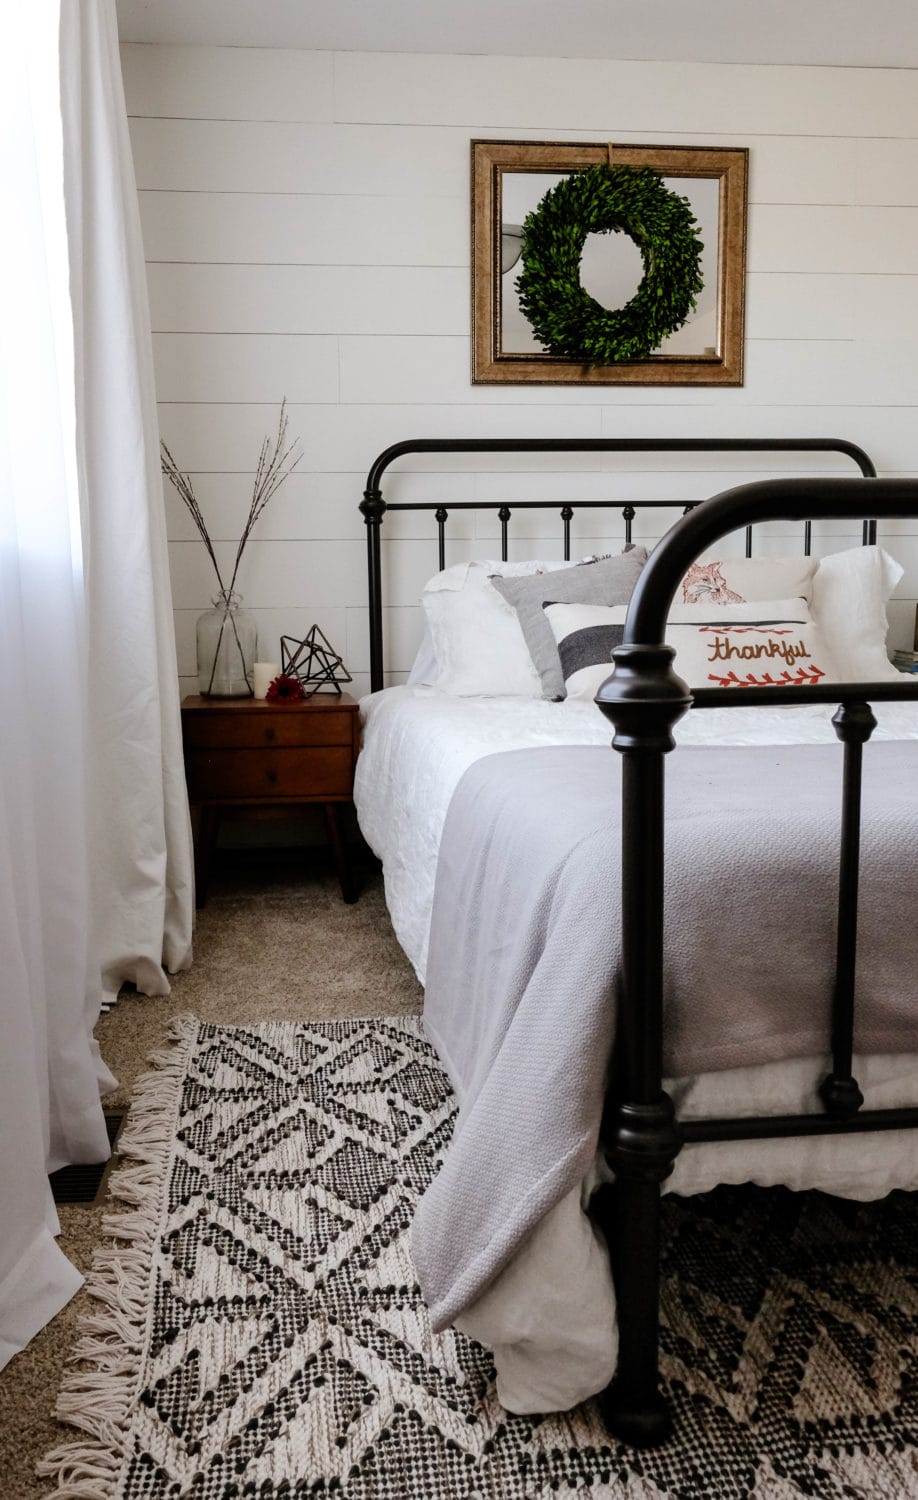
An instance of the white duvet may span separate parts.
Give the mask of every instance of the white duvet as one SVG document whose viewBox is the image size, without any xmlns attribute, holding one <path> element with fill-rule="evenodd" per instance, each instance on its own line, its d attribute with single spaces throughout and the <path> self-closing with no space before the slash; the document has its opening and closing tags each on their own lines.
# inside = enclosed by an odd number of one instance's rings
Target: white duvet
<svg viewBox="0 0 918 1500">
<path fill-rule="evenodd" d="M 383 862 L 386 896 L 396 934 L 423 984 L 439 844 L 450 799 L 465 770 L 479 758 L 504 750 L 543 745 L 609 743 L 612 730 L 593 703 L 448 697 L 428 688 L 393 688 L 363 699 L 364 737 L 356 773 L 355 798 L 362 833 Z M 565 1410 L 604 1386 L 613 1375 L 616 1350 L 614 1296 L 606 1253 L 580 1208 L 594 1183 L 588 1182 L 557 1205 L 479 1301 L 459 1320 L 462 1330 L 494 1349 L 500 1401 L 511 1411 Z M 716 1143 L 684 1147 L 665 1189 L 682 1193 L 706 1192 L 719 1183 L 750 1181 L 824 1190 L 860 1199 L 879 1198 L 895 1188 L 918 1188 L 918 1138 L 913 1131 L 869 1135 Z M 789 1063 L 731 1070 L 669 1081 L 680 1116 L 766 1114 L 819 1109 L 815 1086 L 825 1070 L 825 1059 L 800 1059 Z M 678 743 L 741 745 L 835 742 L 830 707 L 736 708 L 691 711 L 675 729 Z M 918 1056 L 899 1055 L 858 1060 L 855 1070 L 869 1108 L 918 1103 Z M 875 739 L 918 739 L 918 704 L 880 704 Z"/>
<path fill-rule="evenodd" d="M 396 687 L 367 696 L 360 702 L 364 720 L 363 745 L 357 765 L 354 794 L 361 830 L 383 864 L 386 898 L 396 934 L 423 985 L 439 843 L 450 799 L 464 772 L 478 759 L 500 751 L 547 745 L 610 744 L 612 729 L 592 702 L 566 700 L 558 703 L 538 699 L 451 697 L 430 688 Z M 829 706 L 801 706 L 691 710 L 674 730 L 677 743 L 733 745 L 836 743 Z M 918 739 L 918 705 L 889 703 L 878 706 L 875 739 Z"/>
</svg>

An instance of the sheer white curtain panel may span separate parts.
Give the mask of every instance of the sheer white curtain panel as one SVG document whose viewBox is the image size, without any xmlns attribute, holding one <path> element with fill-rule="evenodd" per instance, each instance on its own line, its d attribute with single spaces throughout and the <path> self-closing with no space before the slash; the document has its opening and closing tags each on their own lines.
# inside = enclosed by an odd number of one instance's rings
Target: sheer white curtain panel
<svg viewBox="0 0 918 1500">
<path fill-rule="evenodd" d="M 89 881 L 85 627 L 75 465 L 73 459 L 72 341 L 63 200 L 55 6 L 40 3 L 34 10 L 7 14 L 0 57 L 0 154 L 7 212 L 0 247 L 0 660 L 3 676 L 0 728 L 0 951 L 2 955 L 0 1085 L 0 1364 L 6 1361 L 70 1298 L 81 1279 L 54 1242 L 58 1224 L 45 1172 L 68 1162 L 105 1160 L 109 1148 L 98 1093 L 115 1082 L 100 1064 L 92 1033 L 100 995 Z"/>
<path fill-rule="evenodd" d="M 0 66 L 0 179 L 4 187 L 5 225 L 0 245 L 0 922 L 0 1367 L 19 1350 L 74 1293 L 81 1279 L 54 1241 L 59 1225 L 45 1174 L 66 1163 L 104 1161 L 109 1151 L 99 1093 L 115 1086 L 91 1035 L 104 993 L 112 998 L 125 978 L 150 995 L 168 993 L 167 972 L 190 964 L 193 905 L 191 839 L 182 767 L 178 699 L 144 268 L 112 0 L 31 0 L 5 11 Z"/>
<path fill-rule="evenodd" d="M 60 13 L 64 172 L 75 349 L 77 449 L 88 624 L 91 801 L 97 929 L 105 995 L 111 999 L 126 980 L 148 995 L 169 994 L 168 974 L 190 965 L 193 921 L 193 856 L 182 756 L 178 681 L 160 461 L 149 310 L 137 195 L 121 75 L 114 0 L 67 0 Z"/>
</svg>

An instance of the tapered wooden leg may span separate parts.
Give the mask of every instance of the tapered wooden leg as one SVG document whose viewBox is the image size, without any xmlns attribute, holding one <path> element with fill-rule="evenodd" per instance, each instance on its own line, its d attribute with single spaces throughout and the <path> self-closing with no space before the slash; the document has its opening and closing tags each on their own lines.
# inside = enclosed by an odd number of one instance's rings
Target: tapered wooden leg
<svg viewBox="0 0 918 1500">
<path fill-rule="evenodd" d="M 222 808 L 216 805 L 206 803 L 201 806 L 197 841 L 195 847 L 195 874 L 196 908 L 203 908 L 207 898 L 212 857 L 216 848 L 222 812 Z"/>
<path fill-rule="evenodd" d="M 348 904 L 355 903 L 357 896 L 345 841 L 341 832 L 338 803 L 326 803 L 324 807 L 327 830 L 343 901 Z"/>
</svg>

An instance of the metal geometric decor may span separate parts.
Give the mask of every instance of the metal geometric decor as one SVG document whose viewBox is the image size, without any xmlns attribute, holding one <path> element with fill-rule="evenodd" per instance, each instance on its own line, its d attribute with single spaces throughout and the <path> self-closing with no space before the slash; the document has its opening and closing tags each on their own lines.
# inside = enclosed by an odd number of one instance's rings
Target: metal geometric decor
<svg viewBox="0 0 918 1500">
<path fill-rule="evenodd" d="M 353 679 L 344 666 L 342 657 L 336 653 L 318 625 L 314 624 L 304 639 L 300 640 L 291 636 L 281 636 L 282 673 L 297 679 L 302 684 L 308 698 L 325 687 L 340 695 L 342 683 L 350 683 Z"/>
</svg>

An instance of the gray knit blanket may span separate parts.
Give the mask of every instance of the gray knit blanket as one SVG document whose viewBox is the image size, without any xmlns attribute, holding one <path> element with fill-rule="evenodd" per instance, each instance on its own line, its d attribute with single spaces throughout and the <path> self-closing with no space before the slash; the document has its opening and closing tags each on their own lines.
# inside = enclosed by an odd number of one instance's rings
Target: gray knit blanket
<svg viewBox="0 0 918 1500">
<path fill-rule="evenodd" d="M 416 1262 L 435 1330 L 444 1327 L 483 1292 L 546 1213 L 585 1176 L 594 1159 L 615 1017 L 614 992 L 620 952 L 620 757 L 605 747 L 556 747 L 507 752 L 482 759 L 467 771 L 453 796 L 440 845 L 423 1018 L 461 1101 L 457 1126 L 440 1171 L 420 1203 L 412 1238 Z M 681 747 L 667 758 L 666 823 L 665 1072 L 671 1077 L 827 1052 L 834 959 L 840 818 L 841 746 Z M 865 753 L 856 1043 L 859 1052 L 918 1050 L 918 742 L 869 744 Z"/>
</svg>

